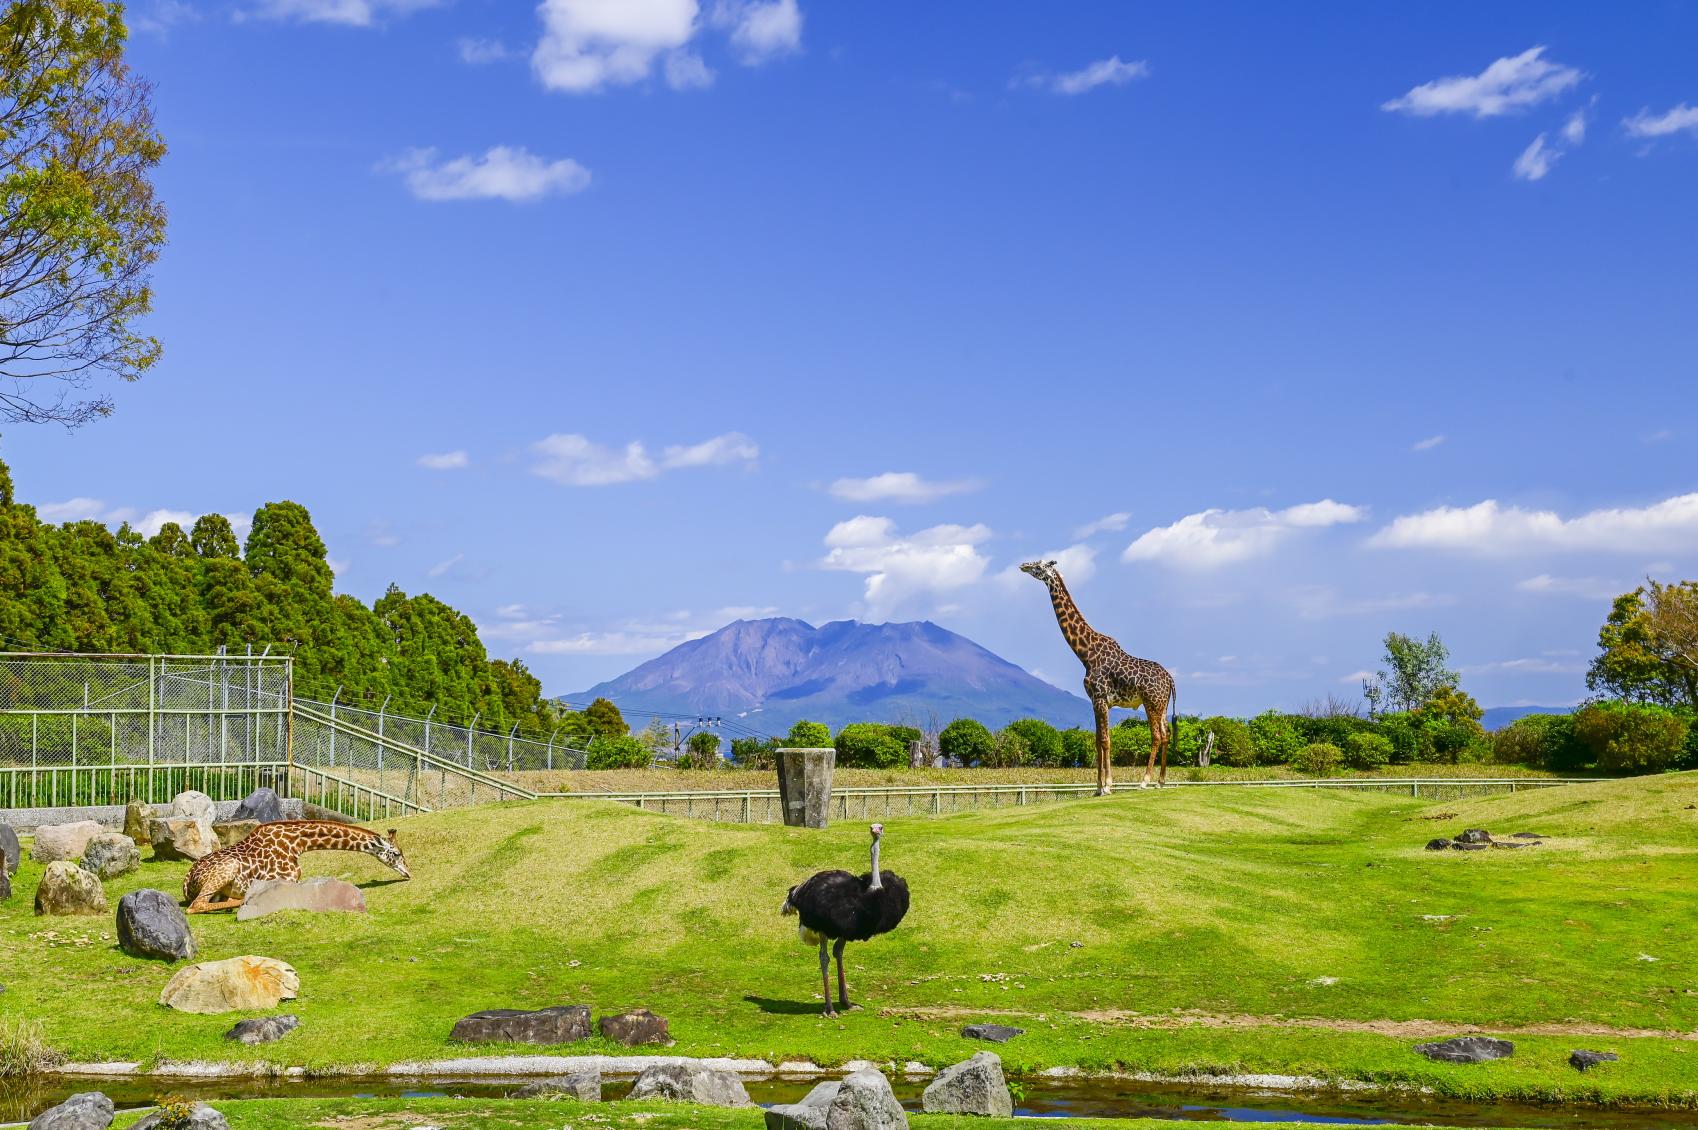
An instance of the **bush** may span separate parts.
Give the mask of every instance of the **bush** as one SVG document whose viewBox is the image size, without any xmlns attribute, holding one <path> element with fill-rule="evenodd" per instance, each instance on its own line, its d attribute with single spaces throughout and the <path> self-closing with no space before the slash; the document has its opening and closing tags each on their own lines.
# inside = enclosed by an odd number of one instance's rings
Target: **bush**
<svg viewBox="0 0 1698 1130">
<path fill-rule="evenodd" d="M 833 745 L 831 732 L 825 724 L 799 719 L 791 728 L 786 739 L 786 746 L 794 748 L 825 748 Z"/>
<path fill-rule="evenodd" d="M 985 762 L 994 752 L 995 740 L 992 734 L 982 723 L 970 718 L 958 718 L 951 722 L 939 735 L 939 749 L 940 753 L 965 765 Z"/>
<path fill-rule="evenodd" d="M 1586 706 L 1573 717 L 1575 738 L 1592 753 L 1600 769 L 1612 772 L 1641 773 L 1658 772 L 1675 766 L 1683 759 L 1689 734 L 1688 722 L 1674 711 L 1661 706 L 1606 702 Z"/>
<path fill-rule="evenodd" d="M 1275 710 L 1269 710 L 1251 719 L 1247 724 L 1255 750 L 1256 764 L 1287 764 L 1305 744 L 1296 724 L 1291 717 Z"/>
<path fill-rule="evenodd" d="M 776 768 L 776 750 L 778 746 L 776 740 L 746 737 L 734 739 L 731 744 L 731 756 L 739 768 L 755 770 L 771 770 Z"/>
<path fill-rule="evenodd" d="M 907 745 L 890 734 L 890 727 L 875 723 L 850 723 L 841 729 L 835 740 L 838 765 L 846 767 L 887 769 L 906 766 L 908 762 Z"/>
<path fill-rule="evenodd" d="M 686 752 L 678 759 L 678 767 L 682 769 L 715 768 L 720 764 L 719 751 L 721 740 L 718 735 L 708 731 L 697 731 L 688 739 Z"/>
<path fill-rule="evenodd" d="M 1127 718 L 1110 729 L 1111 763 L 1118 766 L 1129 766 L 1146 764 L 1150 750 L 1151 736 L 1147 722 L 1137 719 Z M 1094 764 L 1094 755 L 1088 764 Z"/>
<path fill-rule="evenodd" d="M 1399 712 L 1380 716 L 1375 725 L 1375 731 L 1392 743 L 1392 763 L 1427 762 L 1435 760 L 1432 736 L 1423 724 L 1420 716 L 1406 712 Z"/>
<path fill-rule="evenodd" d="M 1061 731 L 1060 735 L 1063 747 L 1063 764 L 1076 767 L 1095 766 L 1097 754 L 1095 733 L 1077 727 Z"/>
<path fill-rule="evenodd" d="M 1306 744 L 1329 744 L 1341 749 L 1350 734 L 1374 729 L 1373 724 L 1365 719 L 1351 715 L 1332 714 L 1314 717 L 1300 717 L 1296 719 L 1300 733 Z"/>
<path fill-rule="evenodd" d="M 1492 761 L 1504 764 L 1518 764 L 1559 771 L 1571 771 L 1582 767 L 1589 758 L 1589 751 L 1575 739 L 1573 715 L 1564 714 L 1535 714 L 1523 717 L 1492 735 Z"/>
<path fill-rule="evenodd" d="M 1343 749 L 1344 762 L 1353 769 L 1368 770 L 1381 768 L 1390 763 L 1393 752 L 1392 742 L 1382 735 L 1370 732 L 1358 732 L 1350 735 Z"/>
<path fill-rule="evenodd" d="M 1049 767 L 1062 765 L 1063 755 L 1063 745 L 1060 732 L 1051 724 L 1036 718 L 1023 718 L 1010 723 L 1005 729 L 1018 735 L 1026 742 L 1029 763 Z"/>
<path fill-rule="evenodd" d="M 634 768 L 651 768 L 654 762 L 654 752 L 640 740 L 627 734 L 600 735 L 590 742 L 586 755 L 586 768 L 594 770 Z"/>
<path fill-rule="evenodd" d="M 1244 722 L 1231 718 L 1216 716 L 1195 723 L 1200 749 L 1207 744 L 1207 733 L 1211 731 L 1215 734 L 1215 742 L 1210 763 L 1230 767 L 1247 767 L 1256 764 L 1256 748 L 1251 730 Z M 1175 750 L 1170 747 L 1169 760 L 1176 761 Z"/>
<path fill-rule="evenodd" d="M 919 729 L 913 726 L 892 724 L 886 727 L 890 735 L 902 743 L 905 749 L 913 742 L 918 741 L 923 743 L 925 739 L 924 733 Z"/>
<path fill-rule="evenodd" d="M 1326 776 L 1336 768 L 1342 757 L 1342 752 L 1339 747 L 1330 743 L 1319 742 L 1310 744 L 1299 750 L 1292 760 L 1292 766 L 1299 771 L 1317 776 Z"/>
<path fill-rule="evenodd" d="M 1440 718 L 1433 720 L 1425 720 L 1422 729 L 1431 740 L 1432 760 L 1451 764 L 1479 759 L 1479 749 L 1485 742 L 1484 730 L 1477 721 L 1461 719 Z"/>
<path fill-rule="evenodd" d="M 1017 732 L 1007 727 L 995 735 L 993 748 L 989 757 L 980 763 L 986 767 L 999 768 L 1017 767 L 1030 763 L 1030 749 L 1025 739 Z"/>
</svg>

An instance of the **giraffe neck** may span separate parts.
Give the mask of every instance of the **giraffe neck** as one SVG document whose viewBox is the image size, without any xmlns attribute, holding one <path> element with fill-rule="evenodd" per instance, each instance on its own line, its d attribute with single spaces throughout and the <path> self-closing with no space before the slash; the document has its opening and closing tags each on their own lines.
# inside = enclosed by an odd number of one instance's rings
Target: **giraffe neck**
<svg viewBox="0 0 1698 1130">
<path fill-rule="evenodd" d="M 279 826 L 279 833 L 288 844 L 297 851 L 326 850 L 361 851 L 380 838 L 377 833 L 355 826 L 325 821 L 309 821 L 288 821 L 285 826 Z"/>
<path fill-rule="evenodd" d="M 1067 590 L 1063 581 L 1057 575 L 1049 587 L 1058 624 L 1066 641 L 1078 657 L 1088 666 L 1093 647 L 1100 635 L 1088 624 Z"/>
</svg>

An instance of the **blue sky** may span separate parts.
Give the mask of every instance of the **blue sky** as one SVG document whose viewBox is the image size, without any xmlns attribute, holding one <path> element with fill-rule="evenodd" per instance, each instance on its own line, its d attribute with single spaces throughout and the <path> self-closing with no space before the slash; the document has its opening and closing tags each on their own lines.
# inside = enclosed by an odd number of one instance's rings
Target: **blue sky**
<svg viewBox="0 0 1698 1130">
<path fill-rule="evenodd" d="M 74 433 L 13 425 L 3 441 L 23 496 L 54 518 L 246 511 L 280 497 L 307 504 L 331 548 L 340 588 L 370 600 L 390 582 L 437 594 L 476 617 L 493 652 L 523 656 L 553 692 L 575 691 L 739 615 L 937 620 L 1071 690 L 1080 677 L 1038 585 L 1011 567 L 1039 553 L 1057 556 L 1091 622 L 1179 675 L 1185 710 L 1251 711 L 1355 691 L 1386 630 L 1439 631 L 1483 704 L 1574 702 L 1610 596 L 1642 579 L 1698 575 L 1698 239 L 1698 4 L 1331 6 L 1297 21 L 1276 5 L 811 4 L 808 0 L 551 0 L 539 6 L 474 0 L 136 0 L 132 63 L 151 80 L 171 153 L 158 178 L 172 221 L 153 321 L 167 357 L 143 382 L 115 389 L 118 414 Z"/>
</svg>

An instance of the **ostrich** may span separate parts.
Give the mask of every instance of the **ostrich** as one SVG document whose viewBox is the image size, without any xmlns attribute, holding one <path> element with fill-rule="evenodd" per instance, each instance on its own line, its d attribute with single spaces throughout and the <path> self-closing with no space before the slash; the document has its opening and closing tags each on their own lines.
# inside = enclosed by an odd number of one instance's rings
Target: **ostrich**
<svg viewBox="0 0 1698 1130">
<path fill-rule="evenodd" d="M 805 945 L 818 944 L 825 1005 L 824 1016 L 835 1016 L 830 988 L 828 941 L 838 964 L 838 1009 L 850 1009 L 843 969 L 843 952 L 846 941 L 868 939 L 889 932 L 901 922 L 910 905 L 909 889 L 904 879 L 890 871 L 878 868 L 883 824 L 871 824 L 871 872 L 858 877 L 844 870 L 822 871 L 790 889 L 781 911 L 785 915 L 799 915 L 798 934 Z"/>
</svg>

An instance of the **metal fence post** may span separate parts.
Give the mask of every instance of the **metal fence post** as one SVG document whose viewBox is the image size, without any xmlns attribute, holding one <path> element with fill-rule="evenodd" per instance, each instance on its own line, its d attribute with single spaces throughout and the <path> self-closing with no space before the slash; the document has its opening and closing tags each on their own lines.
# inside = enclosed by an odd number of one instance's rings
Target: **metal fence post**
<svg viewBox="0 0 1698 1130">
<path fill-rule="evenodd" d="M 148 732 L 147 745 L 148 763 L 151 769 L 155 762 L 155 728 L 157 704 L 156 699 L 157 667 L 157 657 L 149 656 L 148 701 Z"/>
<path fill-rule="evenodd" d="M 513 742 L 517 732 L 518 724 L 516 721 L 510 730 L 507 741 L 507 771 L 510 773 L 514 772 Z"/>
<path fill-rule="evenodd" d="M 336 764 L 336 727 L 338 700 L 343 688 L 339 683 L 330 704 L 329 750 L 328 757 L 330 767 L 334 768 Z"/>
<path fill-rule="evenodd" d="M 431 748 L 431 736 L 432 718 L 437 708 L 437 704 L 433 703 L 432 704 L 424 722 L 424 737 L 423 750 L 428 754 L 433 752 Z"/>
<path fill-rule="evenodd" d="M 467 729 L 466 752 L 466 767 L 470 770 L 473 766 L 473 737 L 481 712 L 474 712 L 471 722 Z"/>
</svg>

